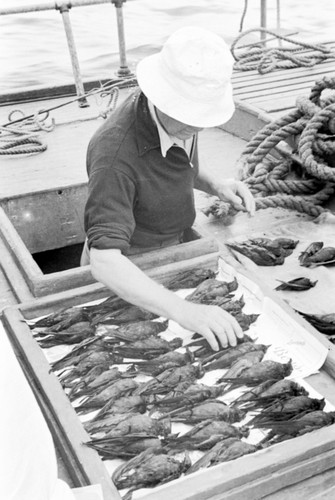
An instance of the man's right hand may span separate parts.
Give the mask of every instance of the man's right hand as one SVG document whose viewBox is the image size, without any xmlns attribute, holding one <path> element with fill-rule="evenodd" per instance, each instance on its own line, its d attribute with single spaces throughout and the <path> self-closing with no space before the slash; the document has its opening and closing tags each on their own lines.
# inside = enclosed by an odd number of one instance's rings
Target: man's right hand
<svg viewBox="0 0 335 500">
<path fill-rule="evenodd" d="M 237 339 L 243 338 L 244 334 L 239 324 L 233 316 L 223 309 L 218 306 L 205 305 L 192 303 L 185 300 L 185 304 L 179 309 L 177 321 L 182 327 L 202 335 L 209 343 L 213 350 L 219 350 L 219 343 L 224 349 L 229 345 L 234 347 L 237 343 Z"/>
</svg>

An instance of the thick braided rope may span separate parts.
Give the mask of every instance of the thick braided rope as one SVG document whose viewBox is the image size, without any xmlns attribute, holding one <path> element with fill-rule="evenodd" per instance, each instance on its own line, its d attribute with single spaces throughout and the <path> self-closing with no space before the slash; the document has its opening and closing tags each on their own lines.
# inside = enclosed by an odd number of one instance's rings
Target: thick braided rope
<svg viewBox="0 0 335 500">
<path fill-rule="evenodd" d="M 37 135 L 33 133 L 29 133 L 25 131 L 20 127 L 0 127 L 0 144 L 3 143 L 0 147 L 0 155 L 12 155 L 27 154 L 43 152 L 47 149 L 47 145 L 41 141 Z"/>
<path fill-rule="evenodd" d="M 296 210 L 303 213 L 316 217 L 326 210 L 318 205 L 315 205 L 303 199 L 296 197 L 288 195 L 276 195 L 274 196 L 269 196 L 262 198 L 256 198 L 256 209 L 274 208 L 279 207 L 283 208 Z"/>
<path fill-rule="evenodd" d="M 266 125 L 259 131 L 255 135 L 247 144 L 237 162 L 237 168 L 240 172 L 240 176 L 243 181 L 253 174 L 256 165 L 261 162 L 269 151 L 266 150 L 261 146 L 265 140 L 280 128 L 298 121 L 302 115 L 301 110 L 297 109 L 283 116 Z M 254 159 L 254 154 L 257 149 L 258 153 L 256 161 Z M 262 153 L 259 153 L 260 149 L 261 148 Z"/>
<path fill-rule="evenodd" d="M 234 68 L 242 71 L 257 70 L 262 74 L 268 73 L 276 69 L 287 69 L 295 67 L 311 67 L 320 62 L 330 58 L 335 58 L 335 53 L 327 47 L 321 44 L 312 44 L 294 40 L 263 28 L 254 28 L 241 33 L 233 42 L 231 46 L 231 52 L 236 61 Z M 271 48 L 261 47 L 260 42 L 253 44 L 245 53 L 236 54 L 237 44 L 244 36 L 253 32 L 263 32 L 271 35 L 279 40 L 286 41 L 296 46 L 292 48 Z M 313 50 L 312 54 L 304 55 L 299 54 L 302 50 L 309 49 Z"/>
<path fill-rule="evenodd" d="M 315 115 L 307 124 L 301 135 L 298 146 L 299 154 L 308 173 L 315 177 L 328 181 L 335 182 L 335 169 L 324 164 L 320 165 L 316 160 L 313 151 L 313 143 L 315 140 L 319 129 L 335 116 L 335 104 L 330 104 Z"/>
<path fill-rule="evenodd" d="M 237 165 L 242 171 L 242 178 L 248 185 L 255 196 L 262 195 L 262 201 L 256 201 L 256 207 L 266 207 L 265 198 L 272 207 L 275 202 L 281 206 L 294 207 L 292 195 L 296 201 L 296 210 L 305 210 L 310 214 L 315 212 L 314 205 L 324 203 L 333 192 L 333 186 L 324 182 L 335 182 L 335 169 L 329 167 L 322 157 L 326 154 L 333 154 L 335 150 L 335 144 L 332 136 L 325 133 L 318 133 L 319 129 L 328 127 L 330 132 L 334 134 L 335 126 L 335 95 L 331 95 L 321 99 L 322 90 L 335 88 L 335 78 L 326 77 L 316 83 L 312 89 L 309 98 L 299 97 L 296 103 L 297 109 L 267 125 L 253 137 L 244 150 Z M 269 153 L 281 140 L 286 139 L 290 136 L 297 137 L 301 133 L 299 152 L 303 167 L 314 179 L 283 180 L 288 172 L 284 169 L 275 176 L 275 162 L 278 166 L 278 159 L 271 159 Z M 274 192 L 287 194 L 278 198 L 270 194 Z M 316 211 L 325 211 L 322 207 Z"/>
<path fill-rule="evenodd" d="M 323 134 L 319 133 L 312 146 L 314 152 L 320 156 L 326 155 L 330 155 L 335 153 L 335 141 L 326 134 Z"/>
<path fill-rule="evenodd" d="M 242 153 L 242 155 L 250 155 L 263 141 L 267 136 L 280 127 L 284 126 L 287 124 L 292 123 L 301 117 L 302 113 L 298 110 L 294 110 L 286 115 L 275 120 L 264 126 L 261 130 L 256 133 L 248 143 Z"/>
<path fill-rule="evenodd" d="M 313 194 L 319 186 L 318 182 L 314 180 L 304 180 L 299 182 L 291 180 L 280 180 L 268 178 L 259 182 L 255 182 L 251 183 L 247 182 L 252 193 L 256 193 L 260 192 L 269 193 L 274 192 L 290 194 Z"/>
<path fill-rule="evenodd" d="M 290 136 L 294 136 L 300 133 L 303 129 L 306 124 L 307 120 L 302 117 L 294 123 L 289 123 L 273 131 L 271 135 L 268 135 L 258 147 L 254 151 L 252 155 L 250 155 L 247 161 L 249 165 L 253 166 L 262 161 L 263 159 L 279 142 L 284 140 Z"/>
</svg>

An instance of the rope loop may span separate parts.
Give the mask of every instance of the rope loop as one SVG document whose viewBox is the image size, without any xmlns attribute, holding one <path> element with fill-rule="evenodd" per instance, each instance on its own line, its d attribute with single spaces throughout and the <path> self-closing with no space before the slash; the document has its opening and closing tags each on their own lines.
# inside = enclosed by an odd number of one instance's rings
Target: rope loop
<svg viewBox="0 0 335 500">
<path fill-rule="evenodd" d="M 320 80 L 316 81 L 310 92 L 309 97 L 303 96 L 298 97 L 296 101 L 296 108 L 291 112 L 264 126 L 247 144 L 237 163 L 240 179 L 246 183 L 254 195 L 256 203 L 256 209 L 262 209 L 275 206 L 292 209 L 315 216 L 327 210 L 322 206 L 333 194 L 335 189 L 335 165 L 331 166 L 328 161 L 334 162 L 335 148 L 335 78 L 325 77 Z M 278 148 L 280 142 L 289 140 L 293 147 L 293 152 L 287 154 L 283 148 Z M 326 97 L 322 95 L 324 91 L 328 91 Z M 216 206 L 216 213 L 221 212 Z"/>
<path fill-rule="evenodd" d="M 287 69 L 297 67 L 311 67 L 326 60 L 335 58 L 335 52 L 326 46 L 321 44 L 313 44 L 295 40 L 278 34 L 264 28 L 254 28 L 242 32 L 233 42 L 231 46 L 231 51 L 235 61 L 234 69 L 242 71 L 256 70 L 261 74 L 266 74 L 276 69 Z M 276 39 L 290 43 L 293 47 L 268 48 L 264 46 L 262 41 L 250 45 L 237 47 L 238 42 L 247 35 L 256 32 L 265 33 L 271 35 Z M 313 51 L 307 55 L 300 53 L 307 49 Z M 244 48 L 248 49 L 243 52 L 240 50 Z"/>
<path fill-rule="evenodd" d="M 320 151 L 321 138 L 317 141 L 317 135 L 319 130 L 326 127 L 330 120 L 333 120 L 335 116 L 335 104 L 330 104 L 313 116 L 313 117 L 306 126 L 301 135 L 298 146 L 300 156 L 304 164 L 306 171 L 314 177 L 328 181 L 335 182 L 335 168 L 319 163 L 314 155 L 313 146 L 316 141 L 318 150 Z M 332 148 L 335 147 L 333 143 Z"/>
</svg>

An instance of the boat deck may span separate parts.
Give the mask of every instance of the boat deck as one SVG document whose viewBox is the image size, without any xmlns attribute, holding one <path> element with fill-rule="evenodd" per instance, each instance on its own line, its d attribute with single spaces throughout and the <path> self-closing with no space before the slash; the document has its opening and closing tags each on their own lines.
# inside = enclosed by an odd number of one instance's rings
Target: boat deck
<svg viewBox="0 0 335 500">
<path fill-rule="evenodd" d="M 275 70 L 269 73 L 261 74 L 256 70 L 244 71 L 234 71 L 233 76 L 233 84 L 234 94 L 237 99 L 248 102 L 250 104 L 271 115 L 274 119 L 281 115 L 288 112 L 295 107 L 296 99 L 300 95 L 308 96 L 315 82 L 325 76 L 335 79 L 335 41 L 323 42 L 323 44 L 334 51 L 334 58 L 318 64 L 310 68 L 304 67 L 299 67 L 288 69 Z M 311 52 L 307 50 L 301 53 L 307 54 Z"/>
</svg>

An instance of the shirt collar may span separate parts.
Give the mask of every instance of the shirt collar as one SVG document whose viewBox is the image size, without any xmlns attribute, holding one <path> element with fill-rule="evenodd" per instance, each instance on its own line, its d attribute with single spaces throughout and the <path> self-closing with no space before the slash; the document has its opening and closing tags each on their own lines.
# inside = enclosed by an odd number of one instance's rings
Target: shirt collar
<svg viewBox="0 0 335 500">
<path fill-rule="evenodd" d="M 189 152 L 189 149 L 187 149 L 186 144 L 187 143 L 191 144 L 192 138 L 187 141 L 184 141 L 168 134 L 162 126 L 159 121 L 157 115 L 156 110 L 152 102 L 148 98 L 148 107 L 152 118 L 157 127 L 158 132 L 160 141 L 161 152 L 163 157 L 166 157 L 168 150 L 174 145 L 181 147 L 187 151 L 185 152 Z"/>
</svg>

